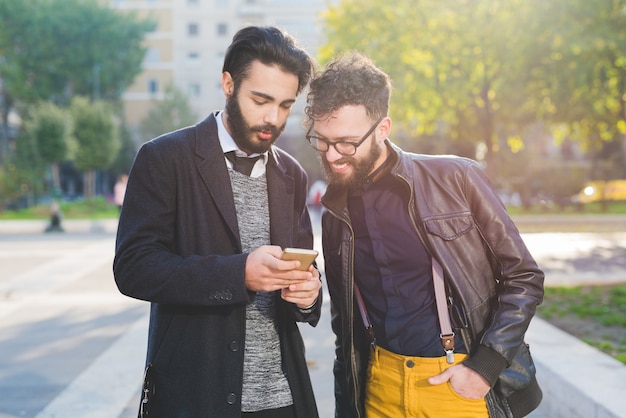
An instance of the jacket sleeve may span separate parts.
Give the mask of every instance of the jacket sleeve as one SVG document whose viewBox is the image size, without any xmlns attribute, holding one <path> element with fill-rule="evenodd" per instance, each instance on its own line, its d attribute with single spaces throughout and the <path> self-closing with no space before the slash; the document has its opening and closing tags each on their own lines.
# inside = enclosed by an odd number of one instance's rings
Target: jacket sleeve
<svg viewBox="0 0 626 418">
<path fill-rule="evenodd" d="M 190 200 L 198 195 L 197 190 L 201 186 L 190 172 L 194 168 L 184 156 L 188 154 L 178 142 L 170 141 L 166 142 L 150 141 L 142 146 L 137 155 L 129 176 L 126 195 L 119 222 L 113 268 L 116 283 L 123 294 L 137 299 L 168 304 L 202 306 L 217 306 L 246 303 L 251 296 L 244 285 L 244 277 L 247 254 L 233 254 L 232 244 L 219 220 L 212 219 L 212 226 L 207 214 L 198 214 L 201 204 Z M 195 231 L 181 229 L 181 222 L 197 227 Z"/>
<path fill-rule="evenodd" d="M 481 328 L 479 343 L 465 364 L 479 373 L 493 386 L 504 368 L 508 367 L 524 341 L 524 336 L 538 304 L 542 303 L 544 275 L 529 252 L 504 206 L 492 187 L 483 169 L 474 162 L 469 164 L 463 181 L 464 193 L 469 204 L 474 222 L 484 242 L 487 259 L 491 266 L 495 283 L 490 283 L 495 292 L 487 319 Z M 478 284 L 482 289 L 486 294 L 488 286 Z M 475 277 L 468 280 L 480 280 Z"/>
</svg>

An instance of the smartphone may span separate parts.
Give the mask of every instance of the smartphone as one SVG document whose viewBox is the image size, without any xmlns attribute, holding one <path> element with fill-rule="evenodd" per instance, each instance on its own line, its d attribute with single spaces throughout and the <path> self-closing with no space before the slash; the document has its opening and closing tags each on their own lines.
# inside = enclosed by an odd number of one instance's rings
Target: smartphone
<svg viewBox="0 0 626 418">
<path fill-rule="evenodd" d="M 285 248 L 281 257 L 282 260 L 299 260 L 301 264 L 300 265 L 299 270 L 307 271 L 309 267 L 313 262 L 318 255 L 318 251 L 314 250 L 297 248 Z"/>
</svg>

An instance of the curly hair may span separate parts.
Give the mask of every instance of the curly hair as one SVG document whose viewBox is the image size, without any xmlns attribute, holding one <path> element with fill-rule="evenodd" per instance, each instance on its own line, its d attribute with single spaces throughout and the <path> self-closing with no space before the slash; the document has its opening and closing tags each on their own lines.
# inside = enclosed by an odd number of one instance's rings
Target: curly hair
<svg viewBox="0 0 626 418">
<path fill-rule="evenodd" d="M 305 112 L 309 119 L 306 123 L 311 124 L 313 119 L 318 119 L 329 115 L 334 111 L 346 105 L 363 105 L 366 109 L 367 115 L 373 120 L 379 119 L 388 115 L 392 85 L 390 77 L 376 65 L 371 59 L 361 52 L 356 51 L 346 53 L 327 65 L 325 69 L 311 81 L 307 98 L 307 104 Z"/>
<path fill-rule="evenodd" d="M 315 63 L 313 59 L 305 50 L 300 47 L 292 36 L 274 26 L 249 26 L 241 29 L 234 36 L 232 42 L 226 52 L 222 72 L 229 72 L 236 86 L 248 77 L 248 71 L 253 61 L 258 60 L 264 64 L 269 65 L 275 64 L 285 71 L 298 76 L 298 95 L 308 83 L 315 70 Z"/>
</svg>

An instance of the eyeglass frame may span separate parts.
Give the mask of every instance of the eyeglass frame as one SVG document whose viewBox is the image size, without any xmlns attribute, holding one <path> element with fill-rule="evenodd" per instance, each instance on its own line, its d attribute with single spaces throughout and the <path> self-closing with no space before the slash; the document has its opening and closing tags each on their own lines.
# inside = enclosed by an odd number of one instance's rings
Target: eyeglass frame
<svg viewBox="0 0 626 418">
<path fill-rule="evenodd" d="M 320 152 L 329 152 L 331 145 L 335 150 L 336 152 L 343 156 L 352 156 L 356 154 L 358 147 L 364 143 L 374 132 L 376 128 L 385 117 L 381 117 L 368 131 L 358 142 L 346 141 L 338 141 L 332 142 L 321 138 L 315 135 L 311 135 L 311 132 L 314 126 L 313 122 L 306 133 L 305 137 L 312 148 Z M 352 146 L 354 150 L 353 152 L 349 154 L 341 152 L 337 147 L 336 144 L 348 144 Z M 326 150 L 320 150 L 311 142 L 311 138 L 316 138 L 316 142 L 321 142 L 327 145 Z"/>
</svg>

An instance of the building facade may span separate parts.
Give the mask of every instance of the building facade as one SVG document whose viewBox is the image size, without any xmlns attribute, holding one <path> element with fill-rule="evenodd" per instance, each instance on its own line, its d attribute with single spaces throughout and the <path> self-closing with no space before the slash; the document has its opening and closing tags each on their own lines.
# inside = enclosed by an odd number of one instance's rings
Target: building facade
<svg viewBox="0 0 626 418">
<path fill-rule="evenodd" d="M 157 25 L 156 30 L 148 35 L 146 41 L 147 50 L 143 64 L 143 71 L 123 96 L 126 119 L 131 128 L 136 127 L 147 114 L 155 101 L 162 100 L 168 86 L 173 86 L 186 94 L 192 109 L 200 120 L 210 112 L 224 107 L 224 98 L 220 85 L 223 60 L 225 51 L 236 31 L 249 24 L 273 25 L 281 27 L 296 38 L 302 47 L 315 57 L 322 40 L 322 31 L 320 23 L 320 14 L 326 7 L 326 0 L 111 0 L 110 4 L 113 8 L 155 21 Z M 304 104 L 304 97 L 300 97 L 294 108 L 285 134 L 293 133 L 301 128 Z"/>
</svg>

